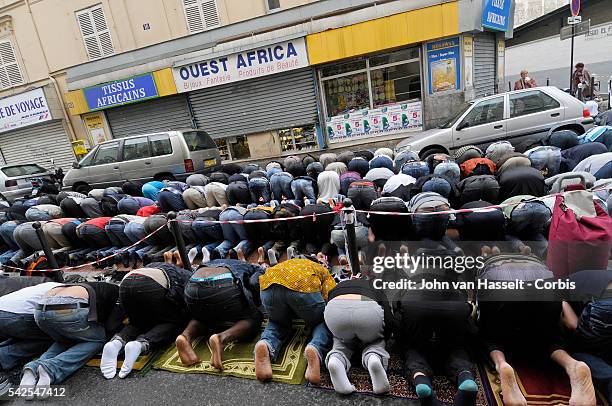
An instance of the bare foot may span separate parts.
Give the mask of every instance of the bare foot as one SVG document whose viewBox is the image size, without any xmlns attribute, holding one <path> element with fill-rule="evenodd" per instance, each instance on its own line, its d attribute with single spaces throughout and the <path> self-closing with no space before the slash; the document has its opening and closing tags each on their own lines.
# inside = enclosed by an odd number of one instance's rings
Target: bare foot
<svg viewBox="0 0 612 406">
<path fill-rule="evenodd" d="M 513 369 L 506 361 L 500 365 L 498 372 L 500 377 L 503 402 L 505 406 L 527 406 L 527 402 L 520 389 Z"/>
<path fill-rule="evenodd" d="M 494 246 L 491 249 L 491 254 L 494 255 L 500 255 L 501 253 L 500 249 L 498 248 L 500 247 Z"/>
<path fill-rule="evenodd" d="M 183 263 L 180 255 L 178 251 L 175 251 L 174 253 L 174 257 L 176 261 L 176 265 L 181 268 L 183 268 Z"/>
<path fill-rule="evenodd" d="M 168 252 L 164 252 L 163 257 L 164 255 L 164 262 L 169 264 L 173 264 L 173 256 L 172 252 L 166 251 Z"/>
<path fill-rule="evenodd" d="M 380 243 L 378 247 L 378 257 L 382 257 L 386 256 L 386 247 L 384 243 Z"/>
<path fill-rule="evenodd" d="M 348 264 L 348 260 L 346 256 L 344 255 L 342 256 L 340 256 L 339 260 L 339 264 L 342 266 L 344 266 Z"/>
<path fill-rule="evenodd" d="M 211 357 L 211 364 L 215 369 L 223 370 L 222 358 L 223 346 L 220 338 L 218 334 L 213 334 L 209 339 L 209 345 L 211 349 L 212 356 Z"/>
<path fill-rule="evenodd" d="M 523 255 L 531 255 L 532 252 L 531 247 L 525 244 L 522 244 L 519 249 L 520 253 Z"/>
<path fill-rule="evenodd" d="M 255 369 L 256 377 L 260 382 L 264 382 L 269 381 L 272 377 L 272 369 L 269 354 L 269 350 L 267 345 L 264 341 L 259 341 L 255 347 Z"/>
<path fill-rule="evenodd" d="M 483 246 L 481 249 L 481 253 L 483 257 L 485 257 L 491 254 L 491 248 L 488 246 Z"/>
<path fill-rule="evenodd" d="M 305 373 L 305 377 L 308 382 L 313 385 L 320 385 L 320 360 L 317 352 L 315 348 L 309 345 L 305 348 L 305 355 L 307 362 L 307 368 Z"/>
<path fill-rule="evenodd" d="M 570 379 L 571 387 L 571 397 L 569 401 L 569 406 L 596 406 L 596 400 L 594 387 L 592 382 L 590 368 L 583 362 L 577 360 L 574 366 L 568 368 L 567 372 Z"/>
<path fill-rule="evenodd" d="M 187 366 L 195 364 L 200 362 L 199 358 L 195 352 L 191 344 L 184 335 L 180 335 L 176 338 L 175 342 L 177 349 L 178 353 L 182 363 Z"/>
<path fill-rule="evenodd" d="M 246 258 L 242 249 L 238 249 L 237 252 L 237 258 L 241 261 L 247 262 Z"/>
<path fill-rule="evenodd" d="M 263 247 L 259 247 L 257 251 L 258 252 L 258 256 L 257 261 L 260 265 L 264 263 L 265 262 L 264 255 L 264 251 Z"/>
</svg>

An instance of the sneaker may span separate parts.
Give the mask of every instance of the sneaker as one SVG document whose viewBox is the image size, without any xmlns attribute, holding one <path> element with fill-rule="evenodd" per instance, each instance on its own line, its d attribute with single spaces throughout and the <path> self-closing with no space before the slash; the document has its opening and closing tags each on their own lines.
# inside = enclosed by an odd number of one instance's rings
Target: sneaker
<svg viewBox="0 0 612 406">
<path fill-rule="evenodd" d="M 272 266 L 277 265 L 278 262 L 275 251 L 273 249 L 269 249 L 267 252 L 269 264 Z"/>
<path fill-rule="evenodd" d="M 296 255 L 295 248 L 293 247 L 288 247 L 287 250 L 287 258 L 288 260 L 293 259 Z"/>
</svg>

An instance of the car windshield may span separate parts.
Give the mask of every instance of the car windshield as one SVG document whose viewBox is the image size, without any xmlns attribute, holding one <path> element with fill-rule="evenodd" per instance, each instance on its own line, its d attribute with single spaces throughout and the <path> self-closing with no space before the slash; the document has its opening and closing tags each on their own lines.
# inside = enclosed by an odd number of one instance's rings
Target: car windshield
<svg viewBox="0 0 612 406">
<path fill-rule="evenodd" d="M 184 132 L 183 136 L 188 147 L 189 151 L 196 151 L 216 148 L 216 144 L 206 132 L 202 131 L 192 131 L 188 132 Z"/>
<path fill-rule="evenodd" d="M 14 177 L 25 176 L 44 173 L 48 171 L 44 168 L 35 164 L 28 164 L 24 165 L 18 165 L 5 167 L 0 170 L 8 177 Z"/>
<path fill-rule="evenodd" d="M 440 128 L 450 128 L 473 104 L 473 102 L 466 102 L 461 105 L 451 117 L 448 121 L 447 121 L 438 127 Z"/>
</svg>

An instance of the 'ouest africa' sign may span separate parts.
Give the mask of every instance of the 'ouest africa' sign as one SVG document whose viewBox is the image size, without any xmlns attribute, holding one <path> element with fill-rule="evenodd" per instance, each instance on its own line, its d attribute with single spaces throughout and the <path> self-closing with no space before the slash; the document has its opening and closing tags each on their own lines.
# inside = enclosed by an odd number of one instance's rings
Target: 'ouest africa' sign
<svg viewBox="0 0 612 406">
<path fill-rule="evenodd" d="M 173 71 L 177 92 L 185 92 L 275 74 L 309 66 L 305 41 L 302 37 L 297 39 L 261 47 L 197 62 L 191 64 L 173 67 Z"/>
</svg>

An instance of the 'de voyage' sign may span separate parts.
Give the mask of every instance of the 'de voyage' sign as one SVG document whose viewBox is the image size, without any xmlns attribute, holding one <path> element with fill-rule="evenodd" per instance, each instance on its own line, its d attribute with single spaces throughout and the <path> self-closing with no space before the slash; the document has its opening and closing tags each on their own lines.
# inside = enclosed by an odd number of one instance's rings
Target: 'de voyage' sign
<svg viewBox="0 0 612 406">
<path fill-rule="evenodd" d="M 0 133 L 29 125 L 50 120 L 52 119 L 43 90 L 39 88 L 30 91 L 9 97 L 0 100 Z"/>
<path fill-rule="evenodd" d="M 121 80 L 106 83 L 83 89 L 84 95 L 89 108 L 92 111 L 133 103 L 149 99 L 158 97 L 158 93 L 153 76 L 150 72 L 146 74 L 132 77 Z"/>
<path fill-rule="evenodd" d="M 297 39 L 244 51 L 237 53 L 174 68 L 173 73 L 177 91 L 182 92 L 211 87 L 233 82 L 260 77 L 306 67 L 309 66 L 305 41 L 302 37 Z"/>
</svg>

